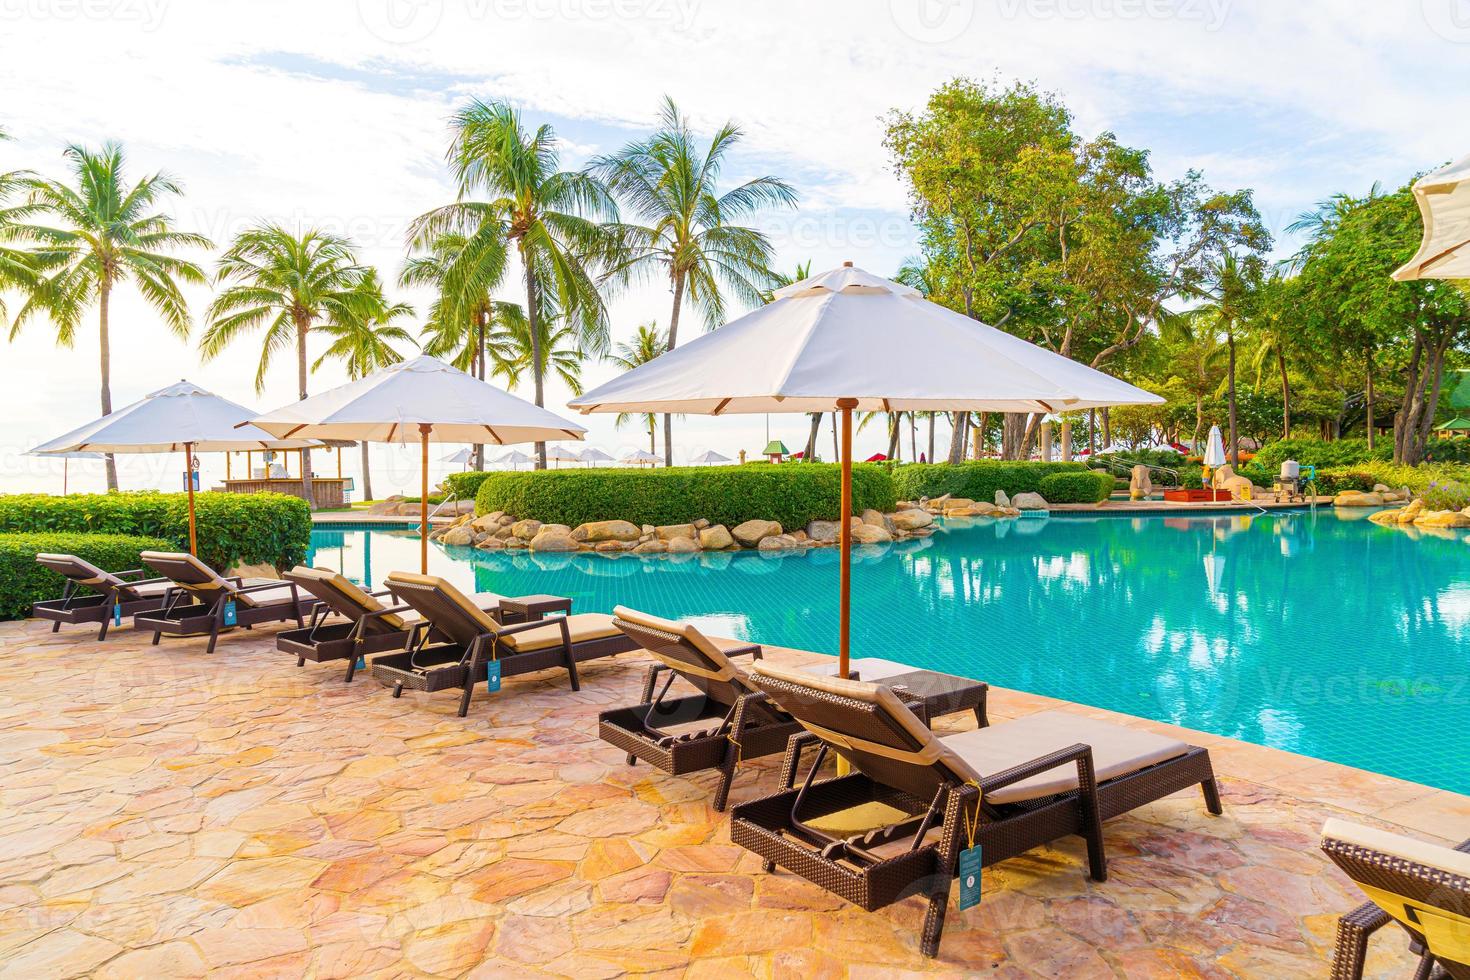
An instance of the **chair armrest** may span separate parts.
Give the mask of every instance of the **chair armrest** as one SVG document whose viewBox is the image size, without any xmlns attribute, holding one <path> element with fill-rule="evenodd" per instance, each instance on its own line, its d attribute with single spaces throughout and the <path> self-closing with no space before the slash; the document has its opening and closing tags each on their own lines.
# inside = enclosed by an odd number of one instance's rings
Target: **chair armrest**
<svg viewBox="0 0 1470 980">
<path fill-rule="evenodd" d="M 780 778 L 782 790 L 792 790 L 800 764 L 802 752 L 806 746 L 821 742 L 820 738 L 814 733 L 804 730 L 790 736 L 783 760 Z"/>
<path fill-rule="evenodd" d="M 1371 935 L 1392 921 L 1391 917 L 1374 903 L 1368 902 L 1341 916 L 1338 923 L 1335 949 L 1330 976 L 1335 980 L 1361 980 L 1365 964 L 1368 942 Z"/>
<path fill-rule="evenodd" d="M 250 586 L 240 586 L 232 591 L 241 594 L 280 588 L 284 586 L 289 586 L 295 592 L 297 588 L 296 584 L 282 580 L 262 583 Z"/>
<path fill-rule="evenodd" d="M 722 651 L 727 658 L 746 656 L 750 656 L 756 660 L 762 659 L 762 646 L 759 644 L 746 644 L 746 645 L 728 650 Z"/>
<path fill-rule="evenodd" d="M 501 627 L 493 632 L 486 632 L 485 636 L 503 636 L 527 631 L 555 624 L 556 620 L 535 620 Z"/>
<path fill-rule="evenodd" d="M 1095 781 L 1091 778 L 1093 770 L 1091 746 L 1079 743 L 1043 756 L 980 780 L 982 793 L 987 793 L 1009 786 L 1038 774 L 1075 763 L 1079 768 L 1079 783 L 1085 789 L 1090 785 L 1095 796 Z"/>
</svg>

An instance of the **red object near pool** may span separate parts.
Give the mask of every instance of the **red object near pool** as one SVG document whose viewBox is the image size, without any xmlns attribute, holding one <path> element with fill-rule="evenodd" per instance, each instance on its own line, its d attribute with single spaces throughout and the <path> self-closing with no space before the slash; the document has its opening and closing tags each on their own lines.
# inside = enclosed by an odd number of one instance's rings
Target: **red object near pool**
<svg viewBox="0 0 1470 980">
<path fill-rule="evenodd" d="M 1166 502 L 1194 503 L 1211 502 L 1228 502 L 1232 500 L 1231 492 L 1224 490 L 1202 489 L 1180 489 L 1165 491 L 1163 497 Z"/>
</svg>

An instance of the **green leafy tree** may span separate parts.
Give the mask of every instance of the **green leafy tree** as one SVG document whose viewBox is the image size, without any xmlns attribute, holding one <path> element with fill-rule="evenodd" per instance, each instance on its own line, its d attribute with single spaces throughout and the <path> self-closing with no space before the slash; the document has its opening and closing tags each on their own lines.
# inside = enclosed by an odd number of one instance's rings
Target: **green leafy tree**
<svg viewBox="0 0 1470 980">
<path fill-rule="evenodd" d="M 519 307 L 515 307 L 515 314 L 501 318 L 489 338 L 487 348 L 491 361 L 493 375 L 503 380 L 507 387 L 518 387 L 528 375 L 545 377 L 553 372 L 574 395 L 582 394 L 581 369 L 585 354 L 578 345 L 577 333 L 565 318 L 544 307 L 536 322 L 539 335 L 533 343 L 530 318 L 520 315 Z"/>
<path fill-rule="evenodd" d="M 39 255 L 12 243 L 18 236 L 17 226 L 30 211 L 19 198 L 25 182 L 29 175 L 23 172 L 0 173 L 0 321 L 8 320 L 8 312 L 5 304 L 4 289 L 15 289 L 30 293 L 40 284 Z M 0 142 L 10 140 L 10 135 L 0 128 Z"/>
<path fill-rule="evenodd" d="M 381 282 L 375 270 L 369 270 L 353 294 L 341 309 L 341 316 L 321 323 L 316 329 L 331 339 L 331 343 L 311 367 L 316 372 L 328 360 L 341 361 L 350 380 L 358 380 L 402 360 L 402 356 L 393 344 L 416 346 L 414 339 L 398 322 L 413 315 L 413 308 L 407 303 L 389 301 L 384 294 Z M 369 440 L 361 440 L 360 445 L 364 500 L 373 499 L 370 469 Z"/>
<path fill-rule="evenodd" d="M 1227 370 L 1223 385 L 1227 397 L 1228 423 L 1227 451 L 1232 466 L 1239 468 L 1237 377 L 1237 334 L 1242 325 L 1253 312 L 1262 264 L 1259 256 L 1242 261 L 1230 251 L 1210 267 L 1212 287 L 1202 291 L 1206 301 L 1200 309 L 1201 314 L 1214 320 L 1217 331 L 1224 335 L 1227 355 Z"/>
<path fill-rule="evenodd" d="M 518 113 L 508 105 L 471 100 L 455 114 L 449 161 L 459 188 L 459 200 L 418 217 L 411 228 L 412 244 L 425 248 L 445 232 L 463 235 L 467 244 L 466 266 L 486 268 L 494 264 L 483 256 L 498 241 L 513 245 L 523 269 L 535 404 L 544 405 L 544 366 L 548 361 L 537 348 L 546 332 L 540 319 L 542 309 L 555 306 L 580 350 L 596 353 L 606 349 L 608 341 L 607 312 L 595 279 L 614 244 L 606 222 L 616 218 L 616 205 L 601 182 L 590 174 L 560 170 L 556 135 L 549 125 L 527 132 Z M 546 444 L 536 443 L 537 469 L 546 468 Z"/>
<path fill-rule="evenodd" d="M 129 185 L 125 176 L 125 156 L 121 145 L 110 141 L 97 150 L 71 144 L 64 152 L 71 171 L 70 182 L 25 176 L 19 182 L 30 193 L 22 220 L 10 226 L 8 236 L 36 244 L 30 268 L 46 275 L 34 283 L 9 332 L 13 340 L 28 319 L 44 312 L 56 326 L 58 344 L 69 348 L 86 313 L 95 306 L 98 311 L 101 409 L 104 416 L 112 412 L 110 306 L 114 288 L 130 281 L 171 331 L 187 340 L 192 322 L 180 284 L 203 284 L 206 275 L 197 264 L 173 254 L 180 250 L 213 247 L 207 237 L 177 230 L 173 218 L 160 207 L 182 190 L 174 178 L 160 171 Z M 118 489 L 115 460 L 109 453 L 106 460 L 107 483 L 110 490 Z"/>
<path fill-rule="evenodd" d="M 1274 369 L 1280 385 L 1282 410 L 1281 429 L 1283 439 L 1290 438 L 1292 423 L 1292 391 L 1289 364 L 1301 347 L 1304 328 L 1297 309 L 1296 281 L 1274 271 L 1259 286 L 1253 312 L 1245 325 L 1251 348 L 1250 363 L 1254 373 L 1256 387 L 1260 387 L 1267 372 Z"/>
<path fill-rule="evenodd" d="M 682 309 L 687 301 L 702 313 L 707 327 L 717 326 L 726 319 L 725 292 L 750 307 L 763 303 L 773 251 L 767 236 L 743 223 L 767 208 L 793 206 L 797 195 L 787 183 L 773 176 L 760 176 L 721 193 L 718 183 L 727 158 L 743 137 L 743 131 L 731 121 L 720 127 L 703 150 L 676 103 L 665 97 L 657 131 L 646 139 L 628 144 L 616 154 L 596 160 L 591 168 L 625 205 L 633 222 L 619 227 L 619 256 L 609 271 L 610 277 L 621 282 L 658 277 L 667 281 L 674 295 L 666 341 L 669 351 L 676 347 Z M 665 463 L 673 466 L 672 416 L 664 415 Z"/>
<path fill-rule="evenodd" d="M 668 351 L 667 342 L 654 320 L 638 326 L 632 342 L 619 342 L 612 352 L 604 356 L 606 360 L 626 370 L 630 370 L 652 361 Z M 656 442 L 657 415 L 652 412 L 640 415 L 650 441 L 650 453 L 657 454 Z M 620 413 L 615 420 L 615 428 L 621 428 L 633 419 L 631 413 Z"/>
<path fill-rule="evenodd" d="M 213 359 L 240 338 L 263 329 L 264 335 L 255 377 L 256 391 L 263 390 L 266 375 L 274 355 L 295 347 L 299 399 L 307 399 L 309 382 L 308 336 L 314 328 L 351 323 L 357 315 L 353 306 L 360 301 L 370 271 L 358 263 L 352 244 L 345 238 L 313 228 L 298 235 L 275 223 L 260 223 L 240 233 L 219 260 L 214 280 L 224 287 L 211 304 L 199 348 L 205 360 Z M 312 500 L 310 454 L 303 450 L 303 478 L 306 498 Z"/>
</svg>

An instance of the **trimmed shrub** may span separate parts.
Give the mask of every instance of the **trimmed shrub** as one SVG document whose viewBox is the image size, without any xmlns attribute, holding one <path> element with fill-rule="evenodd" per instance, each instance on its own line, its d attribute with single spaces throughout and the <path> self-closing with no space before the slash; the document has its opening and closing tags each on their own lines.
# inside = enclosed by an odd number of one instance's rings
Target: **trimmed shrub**
<svg viewBox="0 0 1470 980">
<path fill-rule="evenodd" d="M 492 473 L 484 471 L 469 471 L 449 474 L 443 481 L 444 487 L 451 492 L 459 499 L 475 499 L 479 489 L 485 480 Z"/>
<path fill-rule="evenodd" d="M 950 494 L 956 497 L 993 503 L 996 490 L 1002 490 L 1009 496 L 1022 492 L 1041 492 L 1041 479 L 1052 474 L 1086 472 L 1086 465 L 1080 462 L 1016 462 L 979 461 L 954 465 L 946 463 L 904 465 L 894 470 L 893 480 L 899 499 L 915 501 L 923 497 L 932 498 Z"/>
<path fill-rule="evenodd" d="M 1320 469 L 1331 467 L 1343 467 L 1372 462 L 1386 462 L 1392 459 L 1392 445 L 1389 439 L 1378 440 L 1378 445 L 1370 453 L 1365 439 L 1343 439 L 1332 441 L 1305 439 L 1278 440 L 1266 445 L 1255 454 L 1254 461 L 1274 475 L 1279 473 L 1281 461 L 1293 458 L 1303 465 L 1313 465 Z"/>
<path fill-rule="evenodd" d="M 208 492 L 196 495 L 196 525 L 200 560 L 221 571 L 238 564 L 268 564 L 285 569 L 304 561 L 310 540 L 311 516 L 305 500 L 277 493 L 243 494 Z M 149 491 L 65 496 L 36 494 L 0 496 L 0 533 L 62 532 L 142 535 L 163 539 L 170 550 L 188 550 L 187 496 L 182 493 L 162 493 Z"/>
<path fill-rule="evenodd" d="M 1107 500 L 1112 492 L 1116 482 L 1110 474 L 1102 471 L 1052 473 L 1039 480 L 1039 492 L 1050 503 L 1097 503 Z"/>
<path fill-rule="evenodd" d="M 812 520 L 833 520 L 838 517 L 840 498 L 840 468 L 829 463 L 756 467 L 706 467 L 629 470 L 602 469 L 490 473 L 481 483 L 476 500 L 478 513 L 504 511 L 517 517 L 574 526 L 592 521 L 620 519 L 639 524 L 665 525 L 703 518 L 732 527 L 751 519 L 776 520 L 785 528 L 800 529 Z M 891 511 L 897 503 L 892 479 L 882 468 L 860 464 L 853 468 L 854 514 L 868 508 Z"/>
<path fill-rule="evenodd" d="M 172 544 L 160 538 L 113 534 L 36 533 L 13 534 L 0 534 L 0 620 L 28 617 L 33 602 L 60 597 L 65 587 L 65 577 L 36 563 L 36 555 L 43 552 L 73 554 L 107 571 L 122 571 L 141 567 L 140 555 L 141 551 L 168 549 Z"/>
</svg>

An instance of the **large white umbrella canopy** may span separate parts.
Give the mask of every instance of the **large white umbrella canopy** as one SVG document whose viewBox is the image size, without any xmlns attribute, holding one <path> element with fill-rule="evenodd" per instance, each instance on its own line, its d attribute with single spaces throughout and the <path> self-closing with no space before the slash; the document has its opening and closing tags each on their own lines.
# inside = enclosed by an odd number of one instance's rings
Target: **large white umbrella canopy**
<svg viewBox="0 0 1470 980">
<path fill-rule="evenodd" d="M 311 448 L 320 444 L 311 437 L 282 438 L 248 423 L 255 411 L 214 394 L 184 379 L 34 448 L 32 452 L 43 456 L 90 452 L 124 454 L 185 452 L 191 554 L 196 550 L 194 499 L 191 459 L 194 452 L 224 452 Z"/>
<path fill-rule="evenodd" d="M 697 455 L 691 459 L 691 463 L 698 465 L 708 465 L 731 462 L 731 459 L 713 450 L 709 450 L 705 452 Z"/>
<path fill-rule="evenodd" d="M 1470 278 L 1470 155 L 1448 166 L 1425 176 L 1415 183 L 1413 192 L 1421 213 L 1424 231 L 1421 246 L 1414 257 L 1394 273 L 1394 280 L 1405 281 L 1429 278 L 1452 279 Z"/>
<path fill-rule="evenodd" d="M 1050 413 L 1113 405 L 1161 403 L 1164 399 L 924 299 L 917 291 L 847 264 L 776 291 L 774 301 L 574 399 L 569 406 L 583 412 L 638 412 L 722 414 L 842 412 L 842 514 L 851 514 L 851 415 L 853 411 L 981 411 Z M 850 607 L 850 521 L 841 521 L 839 672 L 845 677 L 848 668 Z M 887 356 L 900 349 L 906 356 Z"/>
<path fill-rule="evenodd" d="M 381 442 L 405 442 L 415 438 L 421 443 L 421 570 L 427 573 L 428 549 L 429 443 L 536 443 L 555 438 L 581 439 L 585 428 L 477 379 L 436 358 L 424 355 L 398 363 L 354 382 L 287 405 L 254 419 L 254 425 L 276 436 L 348 439 Z"/>
<path fill-rule="evenodd" d="M 1207 447 L 1203 459 L 1204 465 L 1212 468 L 1222 466 L 1226 463 L 1226 457 L 1221 430 L 1219 426 L 1212 426 L 1207 439 Z"/>
</svg>

